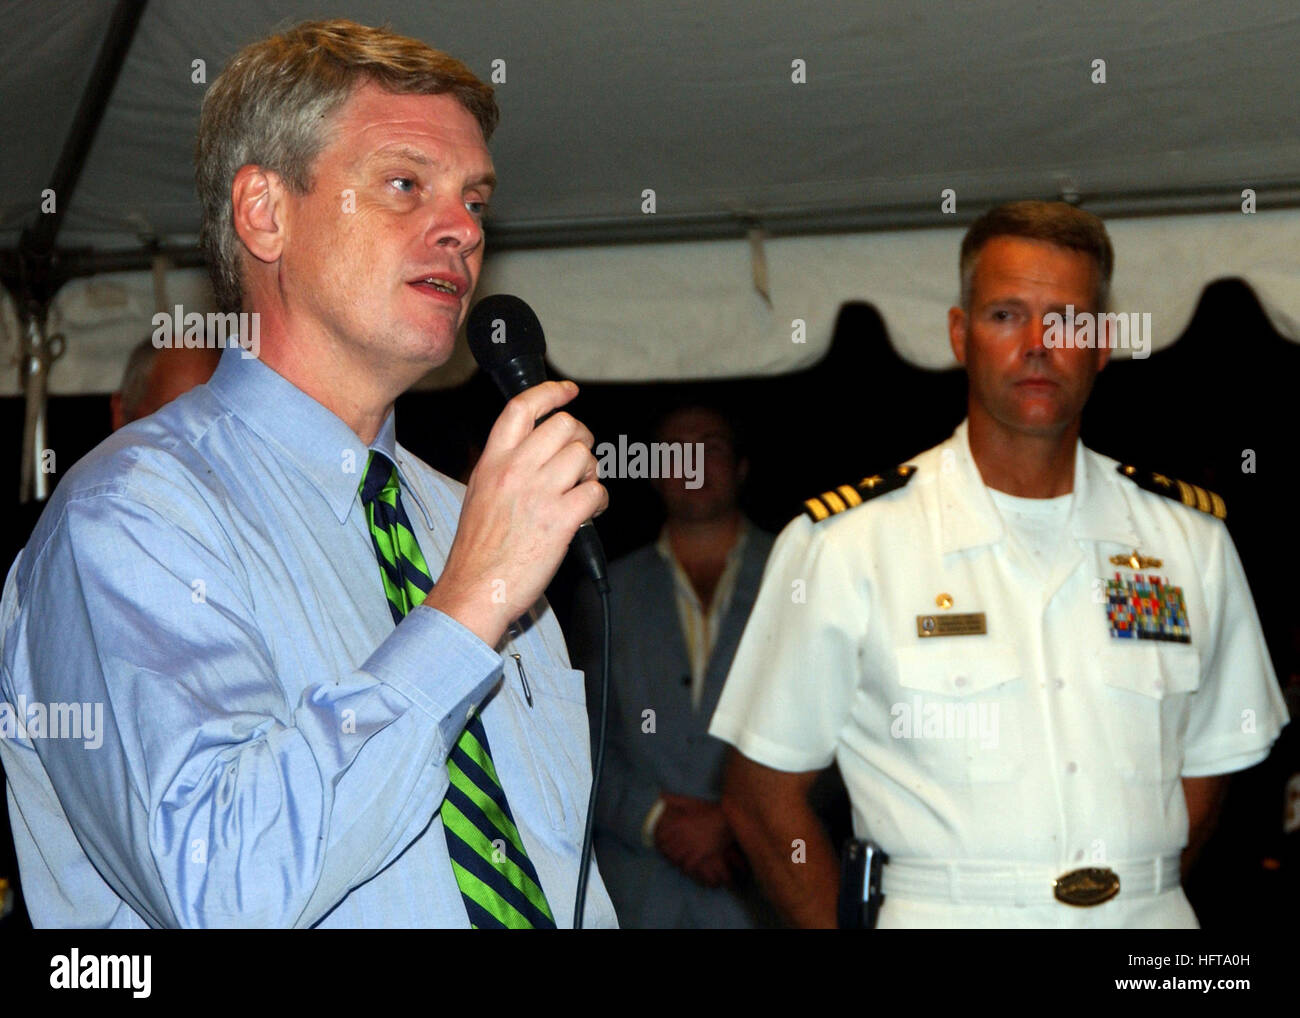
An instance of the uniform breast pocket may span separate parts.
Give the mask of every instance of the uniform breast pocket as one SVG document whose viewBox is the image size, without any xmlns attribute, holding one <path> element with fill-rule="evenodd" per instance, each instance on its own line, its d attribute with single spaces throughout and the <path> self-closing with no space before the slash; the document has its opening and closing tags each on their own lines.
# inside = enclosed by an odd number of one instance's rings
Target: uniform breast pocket
<svg viewBox="0 0 1300 1018">
<path fill-rule="evenodd" d="M 1165 783 L 1180 776 L 1183 762 L 1183 745 L 1188 722 L 1191 698 L 1199 687 L 1200 660 L 1198 651 L 1187 645 L 1124 640 L 1108 648 L 1100 658 L 1108 742 L 1115 767 L 1125 781 L 1138 784 Z"/>
<path fill-rule="evenodd" d="M 1026 764 L 1020 734 L 1020 712 L 1025 683 L 1016 655 L 1009 647 L 995 642 L 969 646 L 960 637 L 897 649 L 899 700 L 891 705 L 890 737 L 937 780 L 954 785 L 1015 780 Z"/>
</svg>

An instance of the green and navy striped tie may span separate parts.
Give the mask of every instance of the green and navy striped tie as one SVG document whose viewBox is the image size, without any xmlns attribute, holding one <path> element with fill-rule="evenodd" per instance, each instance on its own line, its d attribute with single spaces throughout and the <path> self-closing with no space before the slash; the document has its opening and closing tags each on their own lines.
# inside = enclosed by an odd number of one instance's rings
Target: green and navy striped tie
<svg viewBox="0 0 1300 1018">
<path fill-rule="evenodd" d="M 441 811 L 451 863 L 472 927 L 477 928 L 555 928 L 555 923 L 533 864 L 528 858 L 494 766 L 484 725 L 476 710 L 447 760 L 450 783 Z M 384 590 L 395 622 L 400 623 L 412 607 L 420 604 L 434 584 L 401 502 L 396 468 L 384 454 L 371 451 L 359 490 L 379 563 Z"/>
</svg>

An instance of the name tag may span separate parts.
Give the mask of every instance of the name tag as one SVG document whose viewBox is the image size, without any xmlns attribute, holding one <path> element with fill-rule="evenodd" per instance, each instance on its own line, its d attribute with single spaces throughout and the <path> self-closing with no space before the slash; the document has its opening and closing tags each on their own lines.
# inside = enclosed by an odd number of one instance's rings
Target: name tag
<svg viewBox="0 0 1300 1018">
<path fill-rule="evenodd" d="M 977 635 L 987 634 L 986 616 L 983 612 L 935 615 L 917 615 L 917 635 L 922 638 L 935 637 Z"/>
</svg>

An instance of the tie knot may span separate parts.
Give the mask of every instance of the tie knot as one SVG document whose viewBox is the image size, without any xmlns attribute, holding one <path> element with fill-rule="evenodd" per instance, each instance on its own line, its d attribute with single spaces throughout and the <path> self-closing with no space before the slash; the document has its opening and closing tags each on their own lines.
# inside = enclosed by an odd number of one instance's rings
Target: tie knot
<svg viewBox="0 0 1300 1018">
<path fill-rule="evenodd" d="M 384 454 L 371 450 L 369 454 L 366 467 L 359 488 L 363 506 L 368 505 L 383 496 L 386 502 L 393 504 L 398 488 L 398 480 L 395 466 Z"/>
</svg>

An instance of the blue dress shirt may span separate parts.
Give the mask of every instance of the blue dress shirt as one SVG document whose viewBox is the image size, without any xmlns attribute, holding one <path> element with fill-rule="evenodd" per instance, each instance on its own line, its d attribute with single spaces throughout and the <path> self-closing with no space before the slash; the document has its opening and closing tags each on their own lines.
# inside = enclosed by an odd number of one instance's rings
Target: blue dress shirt
<svg viewBox="0 0 1300 1018">
<path fill-rule="evenodd" d="M 570 668 L 562 633 L 543 599 L 492 649 L 447 615 L 421 605 L 394 627 L 358 492 L 368 450 L 339 418 L 265 365 L 231 346 L 211 381 L 104 441 L 66 475 L 6 580 L 0 608 L 0 742 L 24 893 L 35 925 L 103 927 L 467 927 L 468 921 L 449 861 L 439 810 L 448 782 L 446 762 L 471 708 L 478 704 L 517 825 L 559 926 L 569 928 L 591 778 L 583 674 Z M 432 574 L 441 572 L 456 526 L 464 489 L 396 445 L 391 413 L 372 446 L 398 464 L 403 500 Z M 584 925 L 614 926 L 614 910 L 593 864 Z M 102 732 L 68 738 L 71 704 L 83 704 L 87 723 L 102 710 Z"/>
</svg>

